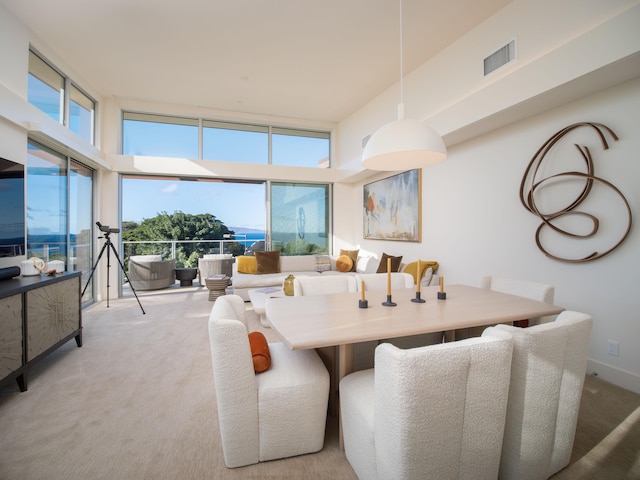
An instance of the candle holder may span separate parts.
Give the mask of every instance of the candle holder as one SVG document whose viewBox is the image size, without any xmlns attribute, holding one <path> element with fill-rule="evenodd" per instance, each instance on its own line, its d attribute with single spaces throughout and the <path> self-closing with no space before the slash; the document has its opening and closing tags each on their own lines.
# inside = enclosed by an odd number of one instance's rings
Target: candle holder
<svg viewBox="0 0 640 480">
<path fill-rule="evenodd" d="M 364 309 L 368 308 L 368 300 L 364 299 L 366 300 L 359 300 L 359 308 Z"/>
<path fill-rule="evenodd" d="M 382 304 L 384 306 L 397 306 L 397 303 L 394 303 L 392 300 L 392 295 L 387 295 L 387 299 L 385 303 L 384 301 Z"/>
<path fill-rule="evenodd" d="M 446 300 L 446 292 L 438 292 L 437 295 L 437 299 L 440 300 Z"/>
<path fill-rule="evenodd" d="M 425 303 L 425 300 L 421 298 L 421 292 L 417 291 L 416 290 L 415 297 L 416 298 L 411 299 L 411 302 L 418 303 Z"/>
</svg>

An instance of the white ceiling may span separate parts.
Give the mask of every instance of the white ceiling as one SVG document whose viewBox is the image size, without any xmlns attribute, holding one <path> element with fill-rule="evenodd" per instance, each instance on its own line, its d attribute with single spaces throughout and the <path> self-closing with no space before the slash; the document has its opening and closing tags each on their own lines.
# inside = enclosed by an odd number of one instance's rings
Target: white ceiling
<svg viewBox="0 0 640 480">
<path fill-rule="evenodd" d="M 400 79 L 400 0 L 40 0 L 0 0 L 3 5 L 29 27 L 46 46 L 73 68 L 78 84 L 86 82 L 104 96 L 169 103 L 335 123 L 345 118 Z M 403 51 L 404 73 L 408 73 L 507 4 L 509 0 L 403 0 Z"/>
</svg>

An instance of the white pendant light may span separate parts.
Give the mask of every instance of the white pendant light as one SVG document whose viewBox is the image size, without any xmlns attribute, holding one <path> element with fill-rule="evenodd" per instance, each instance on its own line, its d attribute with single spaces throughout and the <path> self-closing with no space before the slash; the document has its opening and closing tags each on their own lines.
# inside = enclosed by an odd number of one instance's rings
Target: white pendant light
<svg viewBox="0 0 640 480">
<path fill-rule="evenodd" d="M 402 0 L 400 0 L 400 79 L 401 101 L 398 107 L 398 120 L 385 125 L 371 136 L 364 149 L 361 164 L 369 170 L 396 171 L 420 168 L 443 161 L 447 155 L 446 148 L 442 139 L 436 131 L 419 121 L 404 118 L 403 90 L 402 33 Z"/>
</svg>

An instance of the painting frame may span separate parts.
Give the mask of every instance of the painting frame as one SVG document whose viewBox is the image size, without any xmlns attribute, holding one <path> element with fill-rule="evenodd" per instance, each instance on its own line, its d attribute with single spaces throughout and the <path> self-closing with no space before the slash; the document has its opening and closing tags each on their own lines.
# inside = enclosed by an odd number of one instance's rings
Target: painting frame
<svg viewBox="0 0 640 480">
<path fill-rule="evenodd" d="M 414 169 L 363 185 L 363 238 L 369 240 L 378 240 L 416 242 L 422 242 L 422 169 Z"/>
</svg>

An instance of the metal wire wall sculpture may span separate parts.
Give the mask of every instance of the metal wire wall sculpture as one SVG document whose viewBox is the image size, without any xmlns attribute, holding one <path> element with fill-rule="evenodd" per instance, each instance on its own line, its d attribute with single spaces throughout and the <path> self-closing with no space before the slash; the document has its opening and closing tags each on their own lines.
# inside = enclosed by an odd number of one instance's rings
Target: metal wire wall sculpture
<svg viewBox="0 0 640 480">
<path fill-rule="evenodd" d="M 581 122 L 566 127 L 549 138 L 534 155 L 527 167 L 520 186 L 520 200 L 524 207 L 543 221 L 536 230 L 535 240 L 538 247 L 545 255 L 553 259 L 565 262 L 578 263 L 593 261 L 610 253 L 622 244 L 630 233 L 632 222 L 632 213 L 628 202 L 619 189 L 609 182 L 595 175 L 594 163 L 588 147 L 574 144 L 586 165 L 586 172 L 570 171 L 554 174 L 540 179 L 540 171 L 544 158 L 549 152 L 566 134 L 580 127 L 589 127 L 595 130 L 600 139 L 603 150 L 607 150 L 609 146 L 605 134 L 609 135 L 614 141 L 618 140 L 617 135 L 609 128 L 603 124 L 586 122 Z M 628 216 L 627 228 L 621 238 L 610 248 L 602 252 L 595 251 L 582 258 L 573 259 L 560 257 L 549 252 L 542 244 L 541 233 L 546 226 L 556 232 L 569 237 L 586 238 L 595 236 L 600 226 L 600 221 L 595 215 L 582 211 L 576 210 L 588 196 L 594 185 L 595 181 L 613 190 L 622 200 L 626 208 Z M 536 191 L 557 180 L 570 177 L 576 179 L 584 179 L 584 185 L 581 191 L 571 203 L 562 209 L 549 213 L 542 213 L 536 204 L 534 198 Z M 567 216 L 577 216 L 584 217 L 590 220 L 592 225 L 591 231 L 582 234 L 569 231 L 558 226 L 556 220 Z"/>
</svg>

